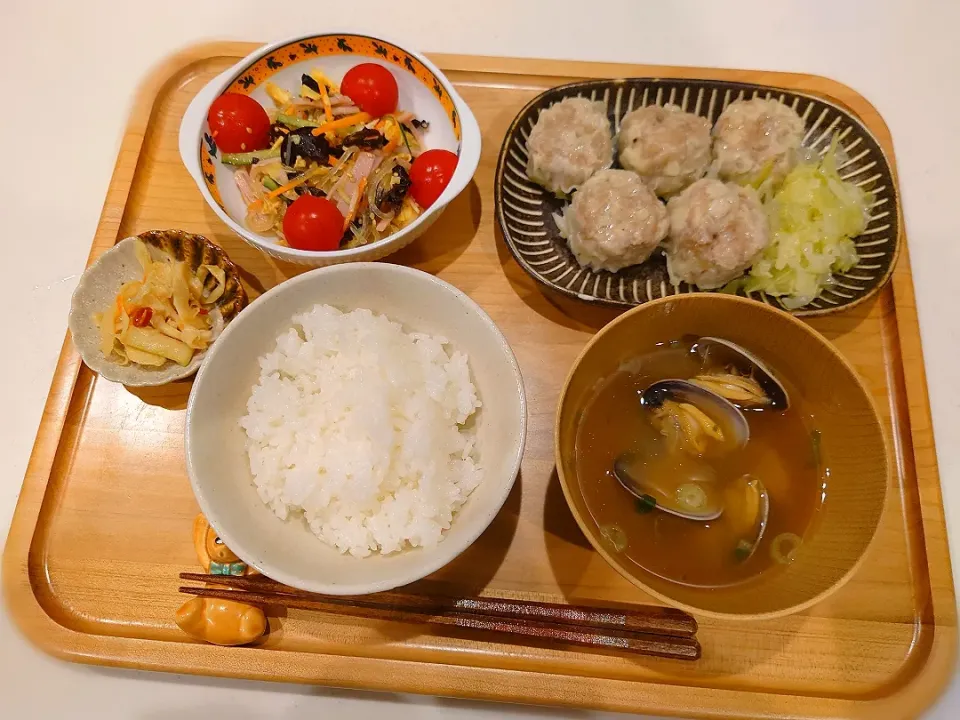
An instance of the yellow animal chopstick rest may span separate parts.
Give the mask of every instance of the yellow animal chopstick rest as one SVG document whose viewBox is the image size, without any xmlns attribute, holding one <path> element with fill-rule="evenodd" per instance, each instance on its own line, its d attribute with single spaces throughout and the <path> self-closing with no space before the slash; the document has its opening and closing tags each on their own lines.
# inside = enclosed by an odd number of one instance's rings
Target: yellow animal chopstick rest
<svg viewBox="0 0 960 720">
<path fill-rule="evenodd" d="M 176 623 L 186 633 L 194 638 L 215 644 L 228 646 L 248 644 L 258 638 L 266 631 L 266 617 L 260 608 L 245 603 L 224 599 L 195 597 L 179 608 L 176 614 Z M 206 573 L 237 576 L 255 574 L 255 570 L 244 563 L 221 540 L 202 514 L 195 519 L 193 538 L 198 558 Z"/>
</svg>

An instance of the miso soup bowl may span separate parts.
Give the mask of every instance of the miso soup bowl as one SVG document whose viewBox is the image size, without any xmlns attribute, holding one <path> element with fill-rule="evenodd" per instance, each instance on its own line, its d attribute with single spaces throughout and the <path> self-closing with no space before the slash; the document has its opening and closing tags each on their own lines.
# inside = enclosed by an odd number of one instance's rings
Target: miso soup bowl
<svg viewBox="0 0 960 720">
<path fill-rule="evenodd" d="M 783 616 L 812 607 L 842 587 L 857 571 L 877 531 L 892 475 L 891 451 L 870 394 L 852 366 L 823 336 L 789 314 L 752 300 L 721 294 L 691 294 L 660 299 L 637 307 L 621 315 L 593 337 L 574 364 L 561 393 L 555 425 L 556 464 L 563 491 L 575 519 L 596 551 L 627 580 L 661 601 L 699 615 L 729 619 L 757 620 Z M 606 544 L 584 498 L 576 463 L 576 437 L 579 418 L 600 383 L 617 371 L 621 363 L 653 348 L 657 344 L 686 335 L 715 336 L 731 340 L 751 350 L 795 387 L 816 419 L 824 460 L 830 471 L 826 497 L 790 564 L 771 568 L 744 582 L 719 589 L 682 585 L 650 573 Z M 642 548 L 631 553 L 642 559 Z"/>
</svg>

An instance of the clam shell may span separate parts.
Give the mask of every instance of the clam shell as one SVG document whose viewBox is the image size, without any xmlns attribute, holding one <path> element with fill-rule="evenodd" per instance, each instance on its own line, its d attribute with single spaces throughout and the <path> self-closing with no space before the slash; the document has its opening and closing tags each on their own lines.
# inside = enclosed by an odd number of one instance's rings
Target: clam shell
<svg viewBox="0 0 960 720">
<path fill-rule="evenodd" d="M 746 561 L 754 554 L 765 534 L 769 520 L 770 505 L 769 496 L 765 487 L 760 479 L 749 475 L 743 475 L 732 482 L 725 490 L 726 498 L 725 507 L 728 517 L 733 516 L 733 522 L 745 523 L 746 527 L 740 528 L 744 535 L 741 540 L 749 544 L 749 549 L 740 560 Z M 742 517 L 743 509 L 747 505 L 755 506 L 754 514 L 749 517 Z M 754 499 L 745 503 L 736 495 L 744 496 L 749 494 L 753 495 Z"/>
<path fill-rule="evenodd" d="M 772 370 L 754 354 L 735 343 L 721 338 L 711 337 L 700 337 L 696 343 L 696 351 L 705 361 L 709 359 L 721 366 L 732 366 L 741 371 L 753 376 L 769 397 L 774 408 L 784 410 L 789 407 L 789 397 L 785 388 Z"/>
<path fill-rule="evenodd" d="M 652 383 L 641 395 L 641 403 L 646 407 L 658 407 L 667 399 L 672 399 L 693 404 L 721 426 L 725 436 L 729 439 L 726 444 L 733 448 L 743 447 L 749 439 L 750 433 L 749 424 L 741 411 L 729 401 L 709 390 L 686 380 L 676 379 L 667 379 Z"/>
<path fill-rule="evenodd" d="M 629 453 L 623 453 L 615 459 L 613 466 L 613 476 L 625 490 L 635 497 L 651 504 L 658 510 L 686 519 L 701 522 L 707 522 L 715 519 L 723 513 L 722 499 L 717 490 L 710 487 L 713 483 L 697 483 L 707 495 L 707 505 L 699 511 L 684 510 L 664 498 L 644 481 L 642 474 L 642 464 L 636 455 Z"/>
<path fill-rule="evenodd" d="M 195 353 L 191 363 L 184 367 L 170 361 L 157 369 L 134 364 L 122 365 L 104 356 L 99 349 L 99 331 L 92 318 L 93 314 L 109 308 L 122 284 L 140 278 L 143 272 L 135 254 L 136 237 L 128 237 L 103 254 L 83 273 L 72 297 L 68 325 L 75 345 L 86 365 L 105 379 L 134 387 L 158 386 L 191 376 L 202 364 L 206 351 Z M 246 305 L 247 296 L 240 282 L 239 271 L 221 249 L 202 236 L 176 231 L 153 231 L 139 236 L 155 252 L 165 252 L 178 259 L 187 261 L 194 270 L 202 264 L 216 265 L 224 269 L 228 288 L 212 312 L 214 341 L 225 325 Z"/>
</svg>

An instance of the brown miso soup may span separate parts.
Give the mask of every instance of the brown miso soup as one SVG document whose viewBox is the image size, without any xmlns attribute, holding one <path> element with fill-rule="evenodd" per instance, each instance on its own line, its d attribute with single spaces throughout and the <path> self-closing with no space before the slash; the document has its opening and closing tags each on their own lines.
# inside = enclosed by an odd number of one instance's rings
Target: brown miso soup
<svg viewBox="0 0 960 720">
<path fill-rule="evenodd" d="M 608 550 L 662 578 L 687 585 L 715 587 L 743 582 L 758 574 L 788 564 L 826 499 L 828 470 L 821 455 L 816 421 L 786 377 L 776 375 L 790 399 L 786 410 L 768 406 L 757 408 L 733 401 L 749 426 L 749 437 L 743 445 L 731 444 L 728 433 L 691 409 L 678 402 L 652 406 L 641 401 L 641 393 L 657 381 L 669 379 L 690 380 L 729 372 L 750 382 L 749 370 L 713 365 L 709 355 L 697 352 L 696 337 L 662 344 L 622 365 L 617 372 L 600 383 L 584 409 L 577 432 L 576 467 L 586 506 L 599 528 Z M 631 458 L 632 478 L 640 477 L 645 497 L 639 498 L 627 491 L 614 475 L 614 463 L 625 457 Z M 672 502 L 674 508 L 715 506 L 721 514 L 712 520 L 689 519 L 665 512 Z M 760 496 L 757 488 L 762 488 L 770 505 L 759 543 Z"/>
</svg>

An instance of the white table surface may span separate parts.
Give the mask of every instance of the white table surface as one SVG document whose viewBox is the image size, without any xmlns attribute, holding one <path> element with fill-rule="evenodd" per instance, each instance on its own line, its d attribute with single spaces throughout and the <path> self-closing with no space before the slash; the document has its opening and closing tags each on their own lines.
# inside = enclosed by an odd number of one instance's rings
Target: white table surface
<svg viewBox="0 0 960 720">
<path fill-rule="evenodd" d="M 954 557 L 960 557 L 960 447 L 955 441 L 960 423 L 960 376 L 953 372 L 960 343 L 960 315 L 955 309 L 957 281 L 947 273 L 960 267 L 960 221 L 956 169 L 960 164 L 957 138 L 960 4 L 942 0 L 697 2 L 621 0 L 477 0 L 465 4 L 441 0 L 374 0 L 216 3 L 199 0 L 152 2 L 0 0 L 0 57 L 4 71 L 3 111 L 0 115 L 0 235 L 3 247 L 0 295 L 4 351 L 0 355 L 4 407 L 0 423 L 0 538 L 6 535 L 64 333 L 69 298 L 88 253 L 135 89 L 151 67 L 179 47 L 207 39 L 272 40 L 305 31 L 354 27 L 387 34 L 425 51 L 800 71 L 830 76 L 859 90 L 878 108 L 892 130 L 899 166 L 942 479 Z M 393 720 L 577 717 L 614 718 L 607 714 L 517 707 L 440 699 L 108 670 L 68 664 L 43 656 L 20 637 L 4 612 L 0 614 L 0 702 L 4 717 L 134 719 L 366 718 L 387 712 Z M 943 720 L 960 716 L 960 675 L 928 717 Z"/>
</svg>

